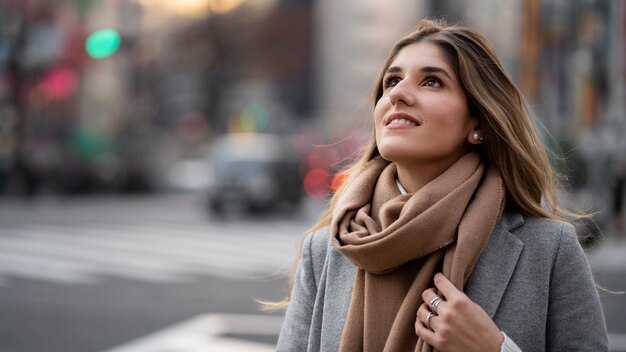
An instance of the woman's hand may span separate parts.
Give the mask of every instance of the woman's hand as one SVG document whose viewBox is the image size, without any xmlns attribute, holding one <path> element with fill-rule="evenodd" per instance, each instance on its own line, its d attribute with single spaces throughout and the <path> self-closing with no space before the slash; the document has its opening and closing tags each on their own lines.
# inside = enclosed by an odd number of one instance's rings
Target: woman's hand
<svg viewBox="0 0 626 352">
<path fill-rule="evenodd" d="M 444 275 L 437 273 L 434 278 L 435 285 L 443 299 L 436 308 L 436 315 L 432 315 L 428 322 L 430 329 L 426 327 L 425 323 L 430 312 L 429 302 L 437 296 L 435 288 L 430 288 L 424 291 L 422 295 L 425 303 L 420 306 L 417 312 L 417 319 L 415 325 L 416 334 L 426 342 L 442 352 L 459 351 L 490 351 L 499 352 L 504 339 L 499 329 L 484 310 L 461 291 L 456 288 Z"/>
</svg>

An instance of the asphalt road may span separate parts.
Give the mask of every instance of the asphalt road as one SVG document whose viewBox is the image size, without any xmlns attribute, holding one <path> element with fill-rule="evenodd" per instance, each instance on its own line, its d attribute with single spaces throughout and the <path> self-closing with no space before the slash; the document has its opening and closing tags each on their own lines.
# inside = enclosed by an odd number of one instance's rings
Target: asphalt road
<svg viewBox="0 0 626 352">
<path fill-rule="evenodd" d="M 32 200 L 12 199 L 0 200 L 0 343 L 0 351 L 38 352 L 49 351 L 80 352 L 101 352 L 202 314 L 215 313 L 268 315 L 259 311 L 257 300 L 279 300 L 284 296 L 287 284 L 286 278 L 299 236 L 311 223 L 322 204 L 307 201 L 300 210 L 283 210 L 257 217 L 214 218 L 206 212 L 202 197 L 190 195 L 145 197 L 45 198 Z M 233 337 L 272 345 L 277 340 L 275 335 L 248 331 Z"/>
<path fill-rule="evenodd" d="M 299 235 L 313 222 L 324 204 L 309 201 L 299 210 L 285 209 L 259 217 L 214 218 L 206 212 L 202 197 L 190 195 L 144 197 L 46 198 L 32 200 L 0 199 L 0 351 L 37 352 L 52 351 L 75 352 L 148 351 L 149 336 L 164 335 L 164 330 L 177 326 L 192 332 L 192 324 L 216 327 L 215 340 L 202 342 L 206 346 L 226 346 L 226 342 L 239 347 L 212 349 L 221 351 L 236 350 L 262 351 L 271 349 L 276 340 L 276 322 L 280 315 L 267 315 L 259 311 L 257 300 L 277 300 L 283 297 L 287 283 L 286 278 Z M 614 291 L 626 291 L 626 245 L 608 239 L 588 253 L 599 288 L 614 351 L 626 351 L 626 295 Z M 197 351 L 179 346 L 168 351 Z M 223 324 L 229 319 L 234 319 L 230 330 Z M 140 343 L 128 344 L 144 336 Z M 241 322 L 252 322 L 244 329 Z"/>
</svg>

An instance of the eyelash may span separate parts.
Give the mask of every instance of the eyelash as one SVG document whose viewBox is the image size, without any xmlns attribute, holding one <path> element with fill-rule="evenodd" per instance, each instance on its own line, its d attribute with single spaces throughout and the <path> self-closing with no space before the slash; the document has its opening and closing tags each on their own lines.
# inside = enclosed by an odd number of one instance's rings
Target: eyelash
<svg viewBox="0 0 626 352">
<path fill-rule="evenodd" d="M 383 84 L 384 89 L 392 88 L 396 85 L 392 86 L 393 83 L 396 82 L 395 84 L 401 80 L 401 78 L 397 76 L 389 76 L 384 79 Z M 423 81 L 424 84 L 428 82 L 435 81 L 438 85 L 439 87 L 443 86 L 443 82 L 438 78 L 434 76 L 427 76 Z"/>
<path fill-rule="evenodd" d="M 443 83 L 439 78 L 432 76 L 425 78 L 424 83 L 425 83 L 429 81 L 434 81 L 438 84 L 438 88 L 439 87 L 443 86 Z"/>
<path fill-rule="evenodd" d="M 383 86 L 385 89 L 392 88 L 392 81 L 396 81 L 396 79 L 399 83 L 400 79 L 398 76 L 389 76 L 384 79 Z"/>
</svg>

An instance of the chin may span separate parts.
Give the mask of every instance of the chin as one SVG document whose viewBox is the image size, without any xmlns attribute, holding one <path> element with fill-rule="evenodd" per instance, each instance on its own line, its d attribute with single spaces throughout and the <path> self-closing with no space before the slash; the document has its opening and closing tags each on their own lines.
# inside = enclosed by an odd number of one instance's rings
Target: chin
<svg viewBox="0 0 626 352">
<path fill-rule="evenodd" d="M 415 156 L 404 148 L 395 148 L 390 146 L 384 147 L 379 146 L 378 149 L 381 156 L 386 160 L 390 161 L 395 162 L 408 159 L 415 158 Z"/>
</svg>

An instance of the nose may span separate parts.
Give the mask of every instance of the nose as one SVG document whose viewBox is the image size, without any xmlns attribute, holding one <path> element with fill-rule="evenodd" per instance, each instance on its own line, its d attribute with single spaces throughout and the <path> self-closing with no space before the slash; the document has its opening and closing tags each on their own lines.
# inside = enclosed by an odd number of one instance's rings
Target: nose
<svg viewBox="0 0 626 352">
<path fill-rule="evenodd" d="M 414 92 L 414 87 L 412 87 L 407 79 L 403 79 L 396 84 L 389 92 L 389 96 L 390 100 L 393 104 L 398 104 L 402 103 L 409 106 L 414 104 L 416 99 Z"/>
</svg>

